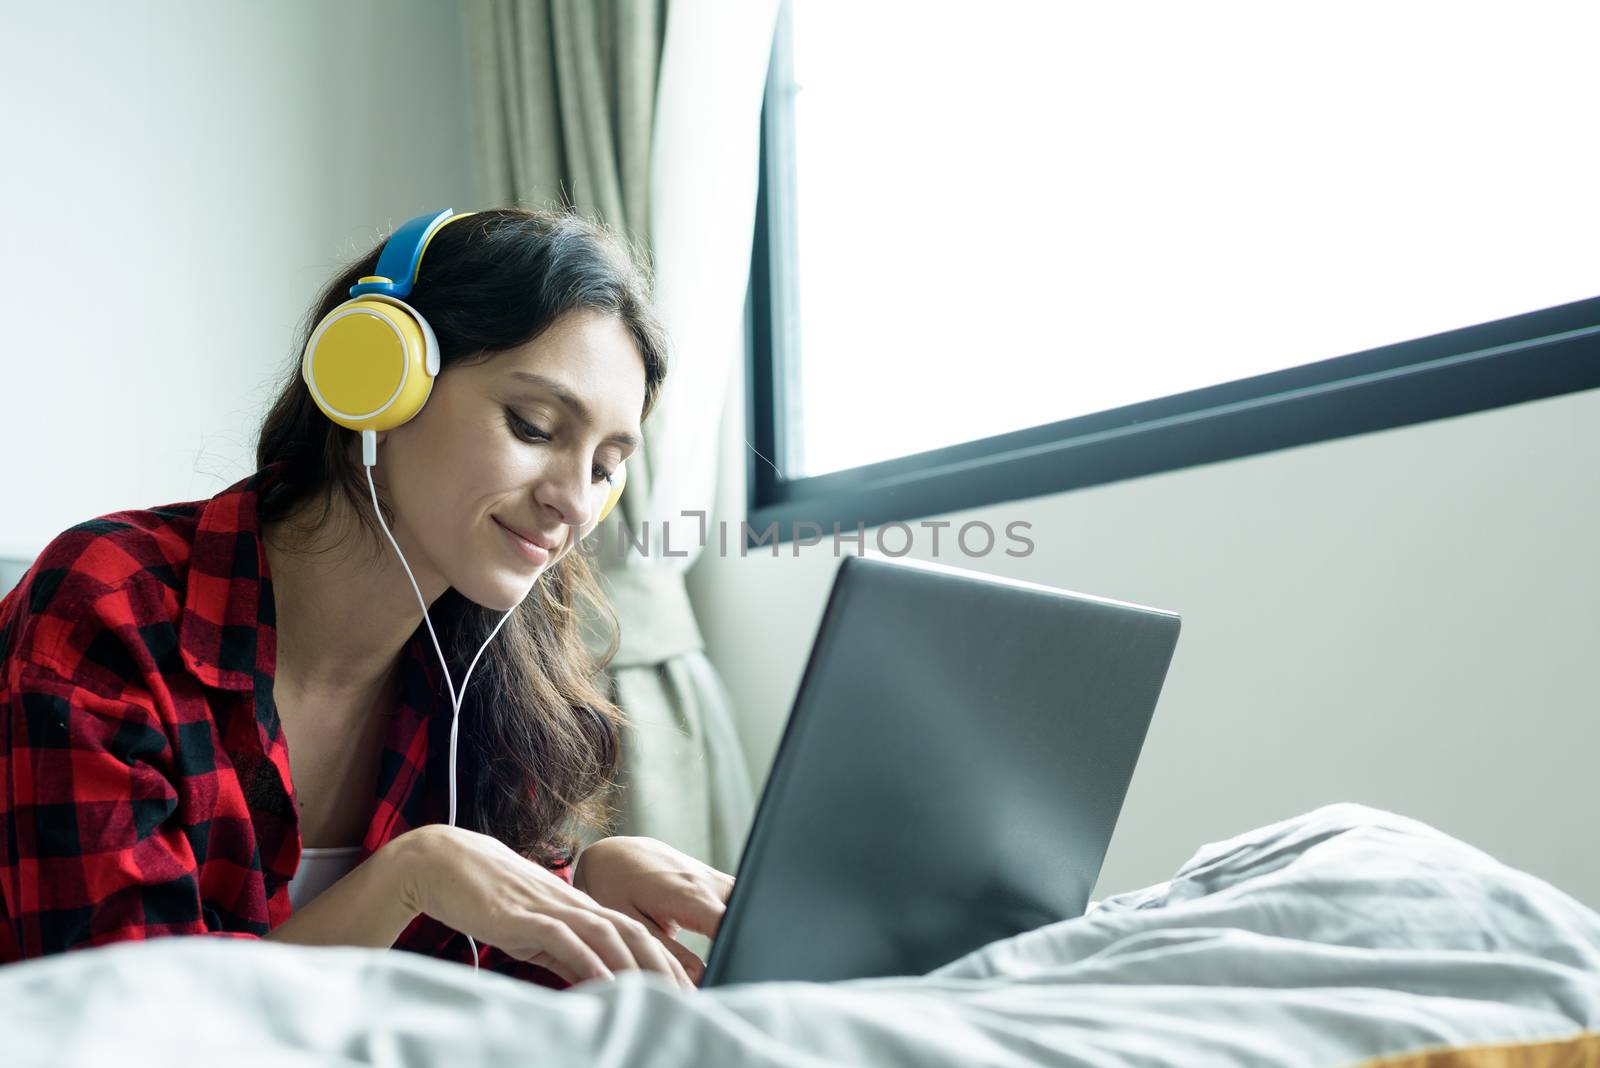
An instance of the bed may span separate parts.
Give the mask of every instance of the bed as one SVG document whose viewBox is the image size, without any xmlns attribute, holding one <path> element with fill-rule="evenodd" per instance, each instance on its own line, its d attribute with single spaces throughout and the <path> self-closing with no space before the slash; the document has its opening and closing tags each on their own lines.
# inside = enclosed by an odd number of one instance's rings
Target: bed
<svg viewBox="0 0 1600 1068">
<path fill-rule="evenodd" d="M 1600 915 L 1553 887 L 1419 821 L 1345 802 L 1203 846 L 1167 882 L 1106 898 L 1083 916 L 996 941 L 927 975 L 827 983 L 767 983 L 685 992 L 643 972 L 560 992 L 408 953 L 188 937 L 80 950 L 0 968 L 0 1016 L 8 1064 L 531 1065 L 683 1066 L 962 1065 L 1026 1066 L 1401 1065 L 1411 1067 L 1600 1065 Z"/>
</svg>

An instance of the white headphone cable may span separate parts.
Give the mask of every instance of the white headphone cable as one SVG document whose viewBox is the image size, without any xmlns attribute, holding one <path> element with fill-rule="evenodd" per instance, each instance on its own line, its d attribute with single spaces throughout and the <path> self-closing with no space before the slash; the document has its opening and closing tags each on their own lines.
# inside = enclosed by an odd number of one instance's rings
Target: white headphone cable
<svg viewBox="0 0 1600 1068">
<path fill-rule="evenodd" d="M 399 557 L 418 599 L 428 631 L 444 672 L 446 684 L 449 689 L 453 711 L 450 739 L 448 824 L 454 827 L 456 816 L 456 780 L 457 748 L 460 707 L 472 672 L 488 645 L 517 608 L 510 609 L 498 622 L 469 665 L 459 693 L 454 687 L 445 657 L 428 613 L 428 607 L 417 582 L 396 540 L 387 525 L 379 505 L 372 473 L 376 451 L 376 431 L 364 430 L 362 434 L 364 464 L 375 513 L 384 532 Z M 477 942 L 469 935 L 474 971 L 479 970 Z"/>
</svg>

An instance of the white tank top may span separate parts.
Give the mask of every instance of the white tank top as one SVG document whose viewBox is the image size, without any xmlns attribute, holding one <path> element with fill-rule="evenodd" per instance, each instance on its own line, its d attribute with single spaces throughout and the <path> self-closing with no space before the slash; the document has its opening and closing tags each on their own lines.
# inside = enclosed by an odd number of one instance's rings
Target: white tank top
<svg viewBox="0 0 1600 1068">
<path fill-rule="evenodd" d="M 336 882 L 356 866 L 361 846 L 302 848 L 299 864 L 288 885 L 292 911 L 297 910 Z"/>
</svg>

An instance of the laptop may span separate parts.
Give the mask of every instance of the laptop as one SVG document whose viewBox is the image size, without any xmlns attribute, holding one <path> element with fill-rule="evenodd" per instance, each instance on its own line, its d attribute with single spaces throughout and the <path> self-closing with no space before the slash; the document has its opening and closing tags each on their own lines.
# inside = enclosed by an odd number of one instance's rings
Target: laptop
<svg viewBox="0 0 1600 1068">
<path fill-rule="evenodd" d="M 842 559 L 736 873 L 736 883 L 707 961 L 701 988 L 749 982 L 922 975 L 994 940 L 1083 914 L 1100 870 L 1177 641 L 1181 619 L 1171 612 L 922 561 L 847 556 Z"/>
</svg>

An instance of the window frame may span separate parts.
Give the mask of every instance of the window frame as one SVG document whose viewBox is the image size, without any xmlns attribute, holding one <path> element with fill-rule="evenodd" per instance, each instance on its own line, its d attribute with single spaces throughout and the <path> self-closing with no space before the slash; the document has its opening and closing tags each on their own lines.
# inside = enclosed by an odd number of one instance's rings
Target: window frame
<svg viewBox="0 0 1600 1068">
<path fill-rule="evenodd" d="M 798 394 L 798 307 L 792 255 L 797 235 L 791 175 L 783 163 L 794 155 L 789 3 L 780 12 L 761 115 L 760 166 L 746 320 L 747 511 L 745 549 L 796 541 L 797 524 L 815 524 L 814 538 L 940 515 L 1455 416 L 1600 387 L 1600 296 L 910 455 L 819 475 L 783 478 L 798 411 L 787 402 Z"/>
</svg>

